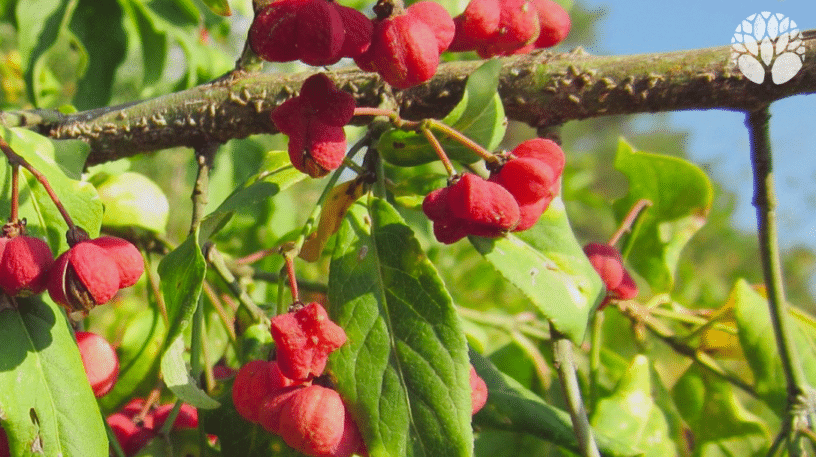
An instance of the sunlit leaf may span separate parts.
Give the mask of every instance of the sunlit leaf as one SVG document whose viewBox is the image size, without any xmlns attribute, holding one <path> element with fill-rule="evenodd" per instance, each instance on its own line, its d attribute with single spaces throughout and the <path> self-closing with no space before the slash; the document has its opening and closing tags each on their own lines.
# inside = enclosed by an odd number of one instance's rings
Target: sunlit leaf
<svg viewBox="0 0 816 457">
<path fill-rule="evenodd" d="M 610 396 L 599 401 L 591 419 L 592 426 L 597 432 L 611 436 L 626 437 L 627 442 L 644 453 L 645 457 L 677 456 L 676 444 L 669 438 L 669 428 L 664 414 L 657 406 L 652 397 L 650 362 L 645 356 L 638 354 L 614 391 Z"/>
<path fill-rule="evenodd" d="M 486 406 L 474 416 L 474 422 L 480 426 L 493 429 L 524 432 L 577 452 L 578 446 L 569 413 L 551 405 L 510 377 L 502 373 L 487 359 L 474 351 L 470 351 L 470 360 L 479 375 L 485 382 L 488 388 L 488 396 Z M 599 433 L 595 438 L 601 452 L 606 456 L 633 456 L 639 454 L 638 450 L 628 445 L 628 441 L 620 440 L 613 435 Z"/>
<path fill-rule="evenodd" d="M 0 421 L 9 438 L 12 456 L 54 455 L 101 457 L 107 455 L 108 442 L 101 415 L 88 381 L 70 328 L 59 307 L 34 297 L 29 299 L 17 298 L 18 309 L 7 308 L 0 310 L 0 370 Z M 1 300 L 9 300 L 5 295 Z"/>
<path fill-rule="evenodd" d="M 561 199 L 556 197 L 535 227 L 519 236 L 513 234 L 493 239 L 471 236 L 470 241 L 479 252 L 509 281 L 521 290 L 535 308 L 559 331 L 577 343 L 582 340 L 590 313 L 599 300 L 603 287 L 599 277 L 590 264 L 573 234 Z"/>
<path fill-rule="evenodd" d="M 646 279 L 655 292 L 672 290 L 674 282 L 674 276 L 681 251 L 692 236 L 704 225 L 713 200 L 713 189 L 710 180 L 699 167 L 681 158 L 646 152 L 635 151 L 631 145 L 621 139 L 618 144 L 615 167 L 626 175 L 629 181 L 629 193 L 614 203 L 614 210 L 620 221 L 640 199 L 648 199 L 652 204 L 643 211 L 634 232 L 625 241 L 625 253 L 630 264 L 637 273 Z"/>
</svg>

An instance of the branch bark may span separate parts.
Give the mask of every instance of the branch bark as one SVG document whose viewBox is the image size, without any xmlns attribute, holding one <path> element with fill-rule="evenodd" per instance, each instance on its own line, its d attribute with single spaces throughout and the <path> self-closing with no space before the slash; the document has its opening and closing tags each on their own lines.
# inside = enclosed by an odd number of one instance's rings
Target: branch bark
<svg viewBox="0 0 816 457">
<path fill-rule="evenodd" d="M 724 109 L 750 112 L 789 96 L 816 92 L 816 34 L 815 30 L 803 32 L 805 51 L 804 65 L 795 77 L 784 84 L 775 85 L 767 77 L 765 83 L 758 85 L 745 78 L 731 59 L 731 46 L 725 46 L 686 51 L 627 56 L 591 56 L 579 49 L 567 54 L 540 52 L 504 58 L 499 90 L 508 117 L 540 128 L 573 120 L 612 115 L 697 109 Z M 310 73 L 286 74 L 246 74 L 240 72 L 201 86 L 149 100 L 66 115 L 43 110 L 0 113 L 0 123 L 9 126 L 27 126 L 55 139 L 79 139 L 91 144 L 89 165 L 175 146 L 195 147 L 208 142 L 222 142 L 255 134 L 278 133 L 269 116 L 272 109 L 295 94 L 302 82 Z M 426 84 L 395 93 L 375 74 L 353 69 L 342 69 L 331 72 L 338 86 L 354 95 L 358 106 L 397 106 L 402 117 L 412 119 L 444 116 L 461 98 L 467 76 L 480 65 L 482 61 L 459 61 L 440 65 L 437 75 Z M 366 122 L 362 117 L 353 122 Z"/>
</svg>

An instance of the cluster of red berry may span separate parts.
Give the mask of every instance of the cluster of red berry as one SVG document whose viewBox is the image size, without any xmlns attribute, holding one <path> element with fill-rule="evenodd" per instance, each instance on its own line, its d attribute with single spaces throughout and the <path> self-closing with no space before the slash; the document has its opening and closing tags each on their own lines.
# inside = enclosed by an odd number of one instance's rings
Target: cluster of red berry
<svg viewBox="0 0 816 457">
<path fill-rule="evenodd" d="M 157 407 L 151 406 L 145 412 L 146 400 L 138 398 L 130 401 L 118 412 L 112 414 L 106 419 L 119 444 L 126 456 L 132 456 L 136 454 L 154 438 L 161 429 L 172 411 L 174 404 L 164 404 Z M 198 413 L 196 408 L 187 404 L 182 404 L 178 414 L 172 426 L 172 430 L 198 427 Z"/>
<path fill-rule="evenodd" d="M 320 177 L 339 167 L 344 157 L 346 146 L 346 138 L 343 126 L 351 120 L 355 106 L 355 101 L 351 95 L 335 87 L 334 83 L 324 74 L 320 73 L 311 76 L 304 81 L 299 95 L 288 100 L 273 110 L 271 117 L 279 131 L 289 137 L 288 150 L 291 162 L 296 169 L 313 177 Z"/>
<path fill-rule="evenodd" d="M 343 329 L 330 320 L 324 308 L 319 303 L 313 302 L 293 312 L 276 316 L 272 321 L 271 332 L 276 344 L 276 360 L 270 362 L 258 360 L 247 363 L 239 371 L 233 384 L 232 397 L 236 410 L 248 421 L 258 423 L 271 433 L 279 435 L 290 446 L 306 455 L 332 457 L 349 456 L 354 453 L 363 451 L 363 443 L 357 427 L 339 395 L 335 390 L 315 383 L 315 379 L 323 374 L 329 354 L 344 344 L 347 338 Z"/>
<path fill-rule="evenodd" d="M 249 33 L 250 47 L 263 59 L 274 62 L 300 61 L 317 66 L 334 64 L 344 57 L 351 57 L 362 70 L 377 72 L 390 85 L 401 90 L 426 82 L 436 73 L 440 54 L 445 51 L 476 51 L 483 57 L 524 53 L 534 49 L 554 46 L 566 37 L 570 28 L 569 15 L 553 0 L 472 0 L 462 14 L 453 19 L 442 6 L 429 0 L 420 1 L 405 9 L 388 1 L 382 0 L 375 7 L 376 17 L 370 20 L 357 11 L 328 0 L 278 0 L 270 3 L 257 12 Z"/>
<path fill-rule="evenodd" d="M 483 58 L 527 53 L 535 49 L 552 47 L 564 40 L 569 32 L 571 24 L 568 13 L 559 5 L 552 0 L 471 0 L 464 12 L 455 18 L 456 34 L 448 50 L 455 51 L 475 51 Z"/>
<path fill-rule="evenodd" d="M 598 310 L 602 309 L 612 300 L 627 300 L 635 298 L 638 293 L 638 289 L 637 285 L 623 264 L 621 256 L 617 249 L 610 245 L 597 243 L 589 243 L 584 247 L 584 251 L 592 265 L 601 278 L 606 288 L 606 296 L 599 306 Z"/>
<path fill-rule="evenodd" d="M 489 237 L 498 237 L 507 232 L 527 230 L 535 224 L 558 192 L 558 181 L 563 171 L 565 160 L 563 152 L 559 146 L 551 140 L 538 138 L 523 142 L 507 155 L 501 156 L 498 165 L 489 165 L 492 175 L 486 180 L 474 174 L 465 174 L 453 180 L 449 186 L 431 191 L 424 200 L 422 207 L 425 214 L 433 223 L 434 234 L 439 242 L 450 244 L 470 235 Z"/>
<path fill-rule="evenodd" d="M 82 231 L 75 243 L 55 260 L 48 245 L 38 238 L 22 235 L 0 237 L 0 290 L 11 296 L 28 296 L 41 293 L 47 288 L 51 298 L 71 311 L 88 311 L 97 305 L 106 303 L 121 289 L 135 284 L 144 271 L 143 258 L 136 247 L 124 239 L 108 236 L 90 239 Z"/>
</svg>

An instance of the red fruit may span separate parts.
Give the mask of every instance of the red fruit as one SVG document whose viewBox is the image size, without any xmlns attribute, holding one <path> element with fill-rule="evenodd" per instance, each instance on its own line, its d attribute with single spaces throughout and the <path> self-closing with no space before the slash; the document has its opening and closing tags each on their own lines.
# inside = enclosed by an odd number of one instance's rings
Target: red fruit
<svg viewBox="0 0 816 457">
<path fill-rule="evenodd" d="M 241 367 L 234 381 L 232 393 L 233 402 L 237 412 L 249 422 L 258 422 L 260 409 L 262 400 L 268 395 L 277 393 L 283 389 L 298 384 L 282 374 L 277 362 L 254 360 Z"/>
<path fill-rule="evenodd" d="M 88 332 L 76 332 L 77 344 L 86 374 L 95 396 L 98 398 L 103 396 L 109 392 L 115 384 L 118 376 L 119 368 L 119 361 L 115 350 L 102 336 Z"/>
<path fill-rule="evenodd" d="M 370 45 L 373 33 L 373 24 L 367 17 L 355 9 L 341 5 L 338 3 L 333 3 L 341 17 L 345 34 L 342 48 L 340 54 L 344 57 L 354 58 L 360 55 L 366 51 Z"/>
<path fill-rule="evenodd" d="M 454 19 L 456 26 L 456 34 L 450 49 L 458 51 L 474 50 L 477 45 L 490 39 L 498 28 L 502 10 L 500 0 L 471 0 L 468 4 L 463 13 Z"/>
<path fill-rule="evenodd" d="M 426 24 L 433 32 L 436 38 L 438 51 L 440 54 L 448 48 L 453 40 L 455 33 L 455 26 L 453 20 L 447 10 L 439 4 L 430 0 L 423 0 L 412 5 L 406 10 L 406 14 L 412 15 Z"/>
<path fill-rule="evenodd" d="M 314 385 L 298 390 L 283 403 L 280 413 L 279 434 L 288 445 L 305 454 L 315 456 L 348 457 L 359 448 L 361 441 L 356 425 L 350 419 L 344 404 L 336 391 L 317 385 Z"/>
<path fill-rule="evenodd" d="M 584 251 L 592 265 L 601 278 L 605 285 L 607 290 L 607 297 L 599 307 L 600 310 L 607 304 L 610 299 L 619 299 L 624 300 L 636 297 L 638 292 L 637 286 L 633 279 L 623 265 L 620 253 L 613 247 L 607 244 L 593 243 L 589 243 L 584 247 Z"/>
<path fill-rule="evenodd" d="M 297 25 L 297 15 L 301 2 L 297 0 L 281 0 L 269 4 L 257 14 L 250 28 L 248 37 L 251 49 L 264 60 L 275 62 L 285 62 L 297 60 L 300 55 L 297 45 L 296 33 Z"/>
<path fill-rule="evenodd" d="M 84 241 L 77 244 L 57 258 L 49 272 L 47 287 L 49 294 L 54 301 L 64 306 L 70 311 L 89 311 L 95 306 L 106 303 L 117 293 L 121 280 L 118 265 L 108 254 L 106 250 L 88 241 Z"/>
<path fill-rule="evenodd" d="M 304 384 L 287 389 L 268 394 L 262 401 L 259 408 L 258 423 L 266 430 L 274 434 L 280 434 L 281 411 L 285 403 L 300 390 L 306 388 Z"/>
<path fill-rule="evenodd" d="M 185 403 L 181 405 L 179 412 L 173 424 L 172 429 L 176 430 L 188 428 L 198 428 L 198 417 L 197 408 Z M 150 412 L 153 419 L 153 429 L 157 431 L 161 429 L 167 419 L 175 404 L 165 404 Z"/>
<path fill-rule="evenodd" d="M 130 417 L 120 412 L 108 416 L 107 421 L 124 452 L 126 456 L 133 456 L 149 442 L 156 434 L 153 429 L 136 425 Z"/>
<path fill-rule="evenodd" d="M 523 142 L 513 149 L 512 155 L 518 158 L 535 158 L 547 164 L 553 171 L 556 177 L 560 176 L 563 172 L 565 164 L 565 157 L 562 149 L 554 141 L 543 138 L 536 138 Z"/>
<path fill-rule="evenodd" d="M 403 89 L 420 84 L 432 78 L 436 71 L 439 61 L 438 41 L 433 30 L 422 20 L 411 14 L 403 14 L 389 17 L 380 21 L 375 24 L 372 39 L 372 43 L 367 52 L 360 56 L 358 64 L 363 68 L 374 68 L 387 83 L 396 88 Z"/>
<path fill-rule="evenodd" d="M 550 202 L 554 196 L 551 191 L 559 176 L 545 163 L 536 159 L 522 157 L 508 160 L 498 172 L 491 176 L 490 180 L 502 186 L 512 194 L 520 206 L 534 203 L 546 198 Z"/>
<path fill-rule="evenodd" d="M 331 79 L 323 73 L 318 73 L 307 78 L 302 84 L 299 97 L 302 101 L 303 117 L 308 118 L 315 117 L 324 124 L 337 127 L 343 127 L 352 119 L 355 107 L 355 102 L 352 95 L 336 87 Z"/>
<path fill-rule="evenodd" d="M 540 32 L 538 38 L 533 45 L 537 48 L 546 48 L 554 46 L 564 40 L 567 36 L 571 27 L 571 23 L 569 15 L 560 5 L 552 0 L 531 0 L 538 13 L 540 28 Z"/>
<path fill-rule="evenodd" d="M 45 290 L 47 281 L 47 273 L 54 261 L 51 251 L 47 244 L 40 239 L 23 235 L 19 235 L 12 238 L 0 238 L 0 288 L 7 294 L 13 296 L 22 295 L 27 296 L 41 293 Z"/>
<path fill-rule="evenodd" d="M 324 371 L 329 353 L 343 345 L 347 339 L 343 329 L 330 320 L 324 308 L 318 302 L 312 302 L 297 311 L 276 316 L 271 320 L 271 332 L 277 346 L 277 359 L 280 370 L 286 377 L 295 380 L 307 380 L 314 376 L 320 376 Z"/>
<path fill-rule="evenodd" d="M 553 198 L 546 198 L 546 197 L 534 202 L 524 205 L 519 205 L 520 216 L 518 225 L 512 230 L 515 232 L 527 230 L 536 224 L 551 202 Z"/>
<path fill-rule="evenodd" d="M 121 238 L 109 236 L 103 236 L 98 238 L 90 240 L 88 242 L 104 249 L 117 265 L 119 273 L 119 289 L 129 287 L 135 284 L 144 272 L 144 260 L 138 249 L 131 243 Z"/>
<path fill-rule="evenodd" d="M 500 55 L 511 55 L 517 50 L 535 41 L 539 34 L 540 28 L 537 11 L 530 0 L 502 0 L 498 26 L 488 38 L 480 42 L 476 49 L 478 54 L 484 58 Z"/>
<path fill-rule="evenodd" d="M 331 80 L 323 74 L 316 74 L 306 79 L 301 88 L 301 94 L 281 104 L 271 114 L 272 120 L 281 132 L 289 136 L 288 150 L 291 162 L 296 169 L 313 177 L 320 177 L 339 167 L 345 155 L 346 143 L 345 133 L 342 127 L 353 117 L 355 102 L 351 95 L 336 88 Z"/>
<path fill-rule="evenodd" d="M 476 373 L 475 369 L 471 364 L 470 369 L 470 382 L 472 406 L 472 415 L 476 414 L 485 405 L 488 395 L 487 387 L 483 379 Z"/>
<path fill-rule="evenodd" d="M 464 174 L 457 182 L 450 187 L 447 193 L 448 205 L 453 215 L 470 223 L 479 228 L 490 230 L 507 231 L 515 227 L 519 219 L 519 210 L 518 205 L 512 195 L 500 185 L 483 179 L 474 174 Z M 477 234 L 472 231 L 470 233 Z"/>
<path fill-rule="evenodd" d="M 0 426 L 0 457 L 10 457 L 10 450 L 7 436 L 5 430 Z"/>
<path fill-rule="evenodd" d="M 296 41 L 299 53 L 299 59 L 304 63 L 315 66 L 331 65 L 339 61 L 342 56 L 341 51 L 345 37 L 345 32 L 342 19 L 334 3 L 324 0 L 300 0 L 297 14 Z"/>
</svg>

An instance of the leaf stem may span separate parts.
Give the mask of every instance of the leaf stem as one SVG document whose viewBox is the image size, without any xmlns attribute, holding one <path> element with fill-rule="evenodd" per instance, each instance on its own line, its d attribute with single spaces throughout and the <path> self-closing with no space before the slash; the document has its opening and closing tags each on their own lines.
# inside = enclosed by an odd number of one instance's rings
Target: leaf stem
<svg viewBox="0 0 816 457">
<path fill-rule="evenodd" d="M 775 210 L 776 200 L 772 170 L 772 157 L 769 132 L 770 114 L 767 105 L 761 109 L 749 112 L 746 117 L 746 125 L 749 131 L 754 182 L 754 197 L 753 201 L 757 214 L 758 237 L 764 280 L 767 290 L 770 317 L 777 344 L 777 348 L 787 384 L 787 415 L 784 422 L 790 423 L 788 432 L 793 435 L 788 443 L 788 450 L 791 456 L 801 455 L 800 435 L 796 427 L 792 426 L 792 421 L 796 421 L 804 399 L 810 391 L 793 338 L 792 330 L 789 324 L 779 249 Z"/>
<path fill-rule="evenodd" d="M 600 353 L 603 337 L 602 333 L 603 329 L 604 313 L 596 311 L 593 316 L 591 323 L 590 336 L 591 340 L 590 344 L 589 363 L 589 395 L 587 409 L 593 412 L 598 400 L 598 388 L 601 364 Z"/>
<path fill-rule="evenodd" d="M 222 255 L 212 243 L 206 243 L 203 249 L 205 258 L 213 267 L 216 272 L 227 284 L 231 291 L 238 299 L 240 303 L 249 313 L 252 317 L 254 322 L 258 323 L 265 322 L 267 319 L 265 314 L 254 302 L 226 265 Z"/>
<path fill-rule="evenodd" d="M 17 165 L 21 166 L 31 173 L 43 187 L 57 208 L 68 227 L 70 231 L 75 230 L 76 226 L 67 211 L 44 175 L 21 156 L 16 153 L 4 139 L 0 136 L 0 149 L 6 156 L 9 162 L 12 166 Z"/>
<path fill-rule="evenodd" d="M 12 173 L 11 180 L 12 180 L 11 185 L 12 186 L 11 191 L 11 205 L 9 221 L 13 223 L 17 223 L 19 219 L 19 213 L 18 215 L 19 207 L 19 164 L 11 164 Z"/>
<path fill-rule="evenodd" d="M 628 213 L 615 233 L 611 237 L 608 243 L 611 246 L 615 246 L 623 234 L 631 230 L 635 222 L 643 210 L 653 204 L 649 199 L 639 199 L 633 206 Z"/>
<path fill-rule="evenodd" d="M 601 457 L 594 439 L 592 430 L 588 420 L 585 407 L 582 401 L 581 394 L 575 367 L 572 342 L 565 336 L 551 326 L 551 333 L 553 337 L 553 359 L 567 404 L 568 409 L 572 420 L 573 428 L 581 455 L 585 457 Z"/>
<path fill-rule="evenodd" d="M 436 119 L 431 118 L 426 120 L 430 128 L 443 133 L 471 150 L 478 155 L 484 160 L 489 163 L 499 163 L 499 158 L 498 157 L 454 128 Z"/>
</svg>

